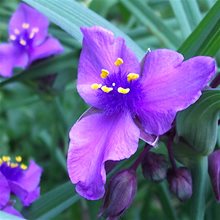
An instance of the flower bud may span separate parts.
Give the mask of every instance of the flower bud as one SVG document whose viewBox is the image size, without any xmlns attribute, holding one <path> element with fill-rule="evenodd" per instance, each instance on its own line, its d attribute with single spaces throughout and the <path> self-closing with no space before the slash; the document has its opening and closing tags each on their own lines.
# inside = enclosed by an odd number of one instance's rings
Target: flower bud
<svg viewBox="0 0 220 220">
<path fill-rule="evenodd" d="M 137 183 L 136 174 L 134 170 L 123 170 L 114 176 L 111 180 L 107 189 L 103 205 L 100 212 L 99 217 L 103 216 L 106 218 L 113 219 L 118 217 L 127 209 L 128 209 L 132 202 L 135 196 L 137 189 Z"/>
<path fill-rule="evenodd" d="M 220 150 L 218 150 L 209 155 L 208 160 L 208 170 L 212 185 L 215 196 L 217 201 L 220 202 L 220 178 L 219 180 L 220 172 Z"/>
<path fill-rule="evenodd" d="M 168 162 L 165 157 L 161 154 L 157 154 L 152 152 L 148 152 L 145 156 L 142 161 L 142 171 L 145 178 L 150 180 L 158 182 L 161 181 L 166 178 L 168 166 Z"/>
<path fill-rule="evenodd" d="M 169 185 L 170 191 L 173 193 L 182 201 L 189 199 L 192 195 L 192 177 L 190 172 L 187 168 L 183 167 L 179 168 L 175 169 L 177 170 L 171 169 L 169 169 L 167 174 L 167 178 Z"/>
</svg>

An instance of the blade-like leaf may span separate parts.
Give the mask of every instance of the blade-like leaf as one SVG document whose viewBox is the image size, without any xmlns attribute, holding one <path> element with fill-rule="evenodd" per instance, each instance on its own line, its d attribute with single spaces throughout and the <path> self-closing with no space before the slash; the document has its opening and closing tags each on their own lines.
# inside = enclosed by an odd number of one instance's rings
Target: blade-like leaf
<svg viewBox="0 0 220 220">
<path fill-rule="evenodd" d="M 197 27 L 182 45 L 179 50 L 180 52 L 184 54 L 185 58 L 189 58 L 196 55 L 208 55 L 213 56 L 219 51 L 220 47 L 220 12 L 219 14 L 220 8 L 220 1 L 217 1 L 213 6 L 211 9 Z"/>
<path fill-rule="evenodd" d="M 171 28 L 170 27 L 163 23 L 162 19 L 155 14 L 152 9 L 148 6 L 142 1 L 138 0 L 134 1 L 130 0 L 121 0 L 121 1 L 124 5 L 145 27 L 150 29 L 153 33 L 156 36 L 163 42 L 166 47 L 174 49 L 178 46 L 179 46 L 180 42 L 177 36 L 176 37 Z"/>
<path fill-rule="evenodd" d="M 30 209 L 23 212 L 24 216 L 28 219 L 39 220 L 51 219 L 59 214 L 79 200 L 79 196 L 73 193 L 73 187 L 72 183 L 68 182 L 66 183 L 47 193 L 40 197 L 37 201 L 33 203 Z"/>
<path fill-rule="evenodd" d="M 135 52 L 140 60 L 143 56 L 144 52 L 138 45 L 125 34 L 116 27 L 106 20 L 91 10 L 73 0 L 62 0 L 62 4 L 60 0 L 24 0 L 24 1 L 37 9 L 44 14 L 53 22 L 59 26 L 68 33 L 79 41 L 81 42 L 82 38 L 82 35 L 80 31 L 80 26 L 93 26 L 98 25 L 106 28 L 114 32 L 116 36 L 120 36 L 124 38 L 129 48 Z"/>
</svg>

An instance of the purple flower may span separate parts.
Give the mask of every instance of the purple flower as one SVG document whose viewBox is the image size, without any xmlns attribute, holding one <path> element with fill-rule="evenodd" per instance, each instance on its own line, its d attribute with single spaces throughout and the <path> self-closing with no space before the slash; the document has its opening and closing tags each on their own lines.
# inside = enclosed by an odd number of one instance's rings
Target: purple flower
<svg viewBox="0 0 220 220">
<path fill-rule="evenodd" d="M 13 15 L 10 20 L 9 27 L 9 43 L 2 43 L 0 46 L 0 75 L 4 77 L 8 77 L 12 76 L 12 71 L 14 67 L 18 67 L 25 68 L 34 61 L 38 59 L 44 58 L 52 55 L 57 54 L 63 51 L 62 47 L 58 40 L 49 36 L 48 35 L 48 28 L 49 22 L 47 18 L 43 15 L 34 9 L 25 4 L 21 3 L 18 8 Z"/>
<path fill-rule="evenodd" d="M 15 209 L 13 207 L 10 200 L 10 195 L 13 194 L 17 196 L 21 201 L 24 206 L 28 206 L 39 197 L 40 193 L 40 186 L 39 188 L 40 178 L 42 173 L 42 169 L 31 159 L 29 167 L 22 162 L 22 158 L 19 156 L 15 157 L 14 163 L 9 156 L 3 156 L 0 160 L 0 210 L 8 212 L 12 214 L 20 215 L 20 213 Z"/>
<path fill-rule="evenodd" d="M 216 150 L 216 151 L 209 155 L 208 160 L 208 170 L 210 178 L 215 196 L 217 201 L 220 202 L 220 150 Z"/>
<path fill-rule="evenodd" d="M 114 38 L 113 33 L 100 27 L 81 28 L 84 36 L 83 45 L 79 63 L 77 89 L 82 97 L 92 108 L 88 111 L 75 123 L 70 132 L 70 140 L 67 165 L 70 178 L 73 183 L 76 184 L 76 191 L 85 198 L 94 200 L 101 198 L 104 194 L 104 185 L 106 181 L 105 162 L 109 160 L 117 161 L 128 158 L 136 152 L 140 138 L 154 145 L 157 136 L 162 134 L 169 130 L 177 112 L 186 108 L 200 98 L 202 88 L 203 89 L 214 74 L 216 68 L 214 59 L 210 57 L 198 56 L 183 62 L 183 56 L 175 51 L 164 49 L 157 50 L 147 53 L 142 62 L 140 63 L 132 52 L 126 47 L 125 42 L 122 38 Z"/>
</svg>

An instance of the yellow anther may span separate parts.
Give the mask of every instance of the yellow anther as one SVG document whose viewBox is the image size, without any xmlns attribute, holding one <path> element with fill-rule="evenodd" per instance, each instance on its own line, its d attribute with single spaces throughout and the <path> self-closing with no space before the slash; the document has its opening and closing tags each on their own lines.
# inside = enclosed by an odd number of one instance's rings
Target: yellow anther
<svg viewBox="0 0 220 220">
<path fill-rule="evenodd" d="M 20 39 L 19 43 L 24 46 L 26 46 L 27 42 L 25 40 L 21 39 Z"/>
<path fill-rule="evenodd" d="M 102 76 L 100 77 L 104 79 L 109 75 L 109 71 L 105 69 L 102 69 L 101 72 L 100 76 Z"/>
<path fill-rule="evenodd" d="M 26 165 L 22 163 L 21 166 L 20 164 L 21 169 L 26 170 L 27 169 L 27 165 Z"/>
<path fill-rule="evenodd" d="M 10 166 L 11 168 L 15 168 L 19 166 L 18 165 L 17 163 L 11 163 Z"/>
<path fill-rule="evenodd" d="M 120 87 L 117 89 L 118 92 L 122 94 L 126 94 L 129 93 L 130 89 L 131 88 L 125 88 L 127 89 Z"/>
<path fill-rule="evenodd" d="M 28 29 L 30 26 L 30 24 L 28 23 L 23 23 L 22 26 L 23 29 Z"/>
<path fill-rule="evenodd" d="M 16 156 L 15 158 L 16 162 L 20 162 L 19 163 L 22 161 L 22 157 L 20 156 Z"/>
<path fill-rule="evenodd" d="M 8 156 L 3 156 L 2 158 L 3 162 L 8 162 L 12 159 Z"/>
<path fill-rule="evenodd" d="M 15 39 L 16 41 L 16 36 L 15 35 L 11 35 L 10 34 L 9 39 L 14 41 Z"/>
<path fill-rule="evenodd" d="M 129 73 L 127 76 L 127 81 L 129 82 L 135 80 L 139 78 L 139 74 L 135 73 Z"/>
<path fill-rule="evenodd" d="M 119 65 L 123 64 L 123 59 L 121 58 L 116 58 L 118 59 L 114 62 L 115 66 L 121 66 Z"/>
<path fill-rule="evenodd" d="M 91 85 L 91 87 L 93 90 L 97 90 L 97 89 L 101 88 L 102 85 L 100 84 L 95 83 Z"/>
<path fill-rule="evenodd" d="M 32 32 L 37 33 L 39 32 L 39 28 L 37 27 L 36 27 L 32 29 Z"/>
<path fill-rule="evenodd" d="M 112 91 L 113 89 L 113 88 L 105 86 L 102 86 L 101 89 L 103 92 L 108 93 Z"/>
<path fill-rule="evenodd" d="M 21 34 L 20 33 L 20 31 L 16 28 L 15 30 L 14 28 L 14 33 L 17 35 Z"/>
</svg>

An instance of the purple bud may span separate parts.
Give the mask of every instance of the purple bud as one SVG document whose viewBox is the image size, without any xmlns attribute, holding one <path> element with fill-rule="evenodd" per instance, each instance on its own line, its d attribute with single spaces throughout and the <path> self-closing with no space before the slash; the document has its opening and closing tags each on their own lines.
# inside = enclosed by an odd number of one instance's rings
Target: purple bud
<svg viewBox="0 0 220 220">
<path fill-rule="evenodd" d="M 172 192 L 182 201 L 189 199 L 192 195 L 192 178 L 191 173 L 187 168 L 183 167 L 179 168 L 175 169 L 177 170 L 171 169 L 169 169 L 167 174 L 167 178 L 169 185 L 170 191 Z"/>
<path fill-rule="evenodd" d="M 115 175 L 110 181 L 109 186 L 108 186 L 104 200 L 104 203 L 101 209 L 99 216 L 103 216 L 106 218 L 113 219 L 118 217 L 127 209 L 128 209 L 132 202 L 135 196 L 137 189 L 137 183 L 136 174 L 134 170 L 123 170 Z"/>
<path fill-rule="evenodd" d="M 161 154 L 157 154 L 152 152 L 148 152 L 145 156 L 142 161 L 142 171 L 145 178 L 150 180 L 158 182 L 161 181 L 166 178 L 168 166 L 168 162 L 165 157 Z"/>
<path fill-rule="evenodd" d="M 220 202 L 220 150 L 218 150 L 209 155 L 208 160 L 208 170 L 212 185 L 215 195 L 217 201 Z"/>
</svg>

